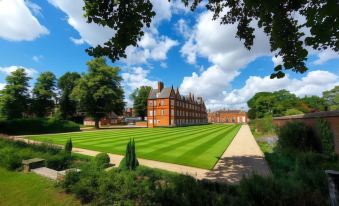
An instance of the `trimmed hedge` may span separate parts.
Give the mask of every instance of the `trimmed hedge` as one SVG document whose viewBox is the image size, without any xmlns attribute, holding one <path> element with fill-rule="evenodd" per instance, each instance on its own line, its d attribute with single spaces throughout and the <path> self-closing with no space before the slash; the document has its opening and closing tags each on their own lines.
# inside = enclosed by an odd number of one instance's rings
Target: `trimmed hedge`
<svg viewBox="0 0 339 206">
<path fill-rule="evenodd" d="M 35 134 L 56 133 L 73 132 L 80 131 L 80 126 L 77 124 L 73 122 L 64 120 L 40 118 L 35 118 L 33 119 L 22 119 L 4 120 L 0 120 L 0 133 L 3 133 L 11 135 L 24 135 Z"/>
</svg>

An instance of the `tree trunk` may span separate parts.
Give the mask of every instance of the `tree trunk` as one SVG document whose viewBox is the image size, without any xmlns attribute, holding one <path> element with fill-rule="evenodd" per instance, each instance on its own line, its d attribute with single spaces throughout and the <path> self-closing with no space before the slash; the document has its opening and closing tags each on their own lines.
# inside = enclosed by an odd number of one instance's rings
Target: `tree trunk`
<svg viewBox="0 0 339 206">
<path fill-rule="evenodd" d="M 99 129 L 99 124 L 100 118 L 94 118 L 95 122 L 95 128 L 98 129 Z"/>
</svg>

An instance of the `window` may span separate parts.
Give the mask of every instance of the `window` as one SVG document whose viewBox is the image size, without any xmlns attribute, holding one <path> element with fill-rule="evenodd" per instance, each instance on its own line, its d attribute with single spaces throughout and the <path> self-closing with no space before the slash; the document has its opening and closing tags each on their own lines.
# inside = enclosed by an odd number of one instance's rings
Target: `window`
<svg viewBox="0 0 339 206">
<path fill-rule="evenodd" d="M 161 100 L 160 105 L 163 106 L 164 104 L 164 100 Z"/>
<path fill-rule="evenodd" d="M 175 102 L 174 100 L 171 100 L 171 105 L 174 106 Z"/>
<path fill-rule="evenodd" d="M 153 111 L 152 110 L 149 112 L 150 116 L 153 116 Z"/>
<path fill-rule="evenodd" d="M 153 106 L 153 100 L 150 100 L 149 102 L 149 106 Z"/>
<path fill-rule="evenodd" d="M 171 115 L 174 116 L 174 109 L 171 110 Z"/>
<path fill-rule="evenodd" d="M 154 112 L 154 116 L 156 116 L 156 109 Z"/>
<path fill-rule="evenodd" d="M 154 106 L 156 106 L 156 100 L 154 100 L 153 103 Z"/>
<path fill-rule="evenodd" d="M 153 120 L 151 118 L 149 121 L 150 124 L 153 124 Z"/>
<path fill-rule="evenodd" d="M 174 125 L 174 119 L 171 119 L 171 125 Z"/>
<path fill-rule="evenodd" d="M 161 110 L 161 115 L 165 115 L 165 111 L 163 110 Z"/>
</svg>

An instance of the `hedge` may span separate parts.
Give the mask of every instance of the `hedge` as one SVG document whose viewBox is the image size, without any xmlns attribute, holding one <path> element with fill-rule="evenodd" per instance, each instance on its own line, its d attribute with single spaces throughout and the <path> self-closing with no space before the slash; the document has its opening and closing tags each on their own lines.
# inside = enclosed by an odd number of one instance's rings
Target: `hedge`
<svg viewBox="0 0 339 206">
<path fill-rule="evenodd" d="M 0 120 L 0 133 L 3 133 L 11 135 L 24 135 L 35 134 L 56 133 L 71 132 L 80 131 L 80 126 L 77 124 L 73 122 L 64 120 L 40 118 L 35 118 L 33 119 L 22 119 L 4 120 Z"/>
</svg>

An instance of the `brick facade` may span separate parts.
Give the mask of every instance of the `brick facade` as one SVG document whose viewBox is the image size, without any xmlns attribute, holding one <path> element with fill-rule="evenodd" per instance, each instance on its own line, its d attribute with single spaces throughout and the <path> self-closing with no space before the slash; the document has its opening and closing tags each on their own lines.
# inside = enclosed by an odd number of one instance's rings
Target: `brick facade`
<svg viewBox="0 0 339 206">
<path fill-rule="evenodd" d="M 147 117 L 148 127 L 155 127 L 159 126 L 170 127 L 188 125 L 207 124 L 207 115 L 206 108 L 204 102 L 201 97 L 195 98 L 191 93 L 187 96 L 180 95 L 178 88 L 176 91 L 172 88 L 164 88 L 163 82 L 158 82 L 158 89 L 152 89 L 149 95 L 147 109 L 148 107 L 148 113 Z"/>
<path fill-rule="evenodd" d="M 301 121 L 310 126 L 314 128 L 316 127 L 317 119 L 321 118 L 327 121 L 330 125 L 335 139 L 334 138 L 335 150 L 336 154 L 339 154 L 339 111 L 330 111 L 326 112 L 319 112 L 300 115 L 296 115 L 280 117 L 274 118 L 273 121 L 274 124 L 279 127 L 283 126 L 286 122 L 291 121 Z"/>
<path fill-rule="evenodd" d="M 208 122 L 211 123 L 247 123 L 249 119 L 248 118 L 246 112 L 239 110 L 218 110 L 220 111 L 212 112 L 208 113 Z"/>
</svg>

